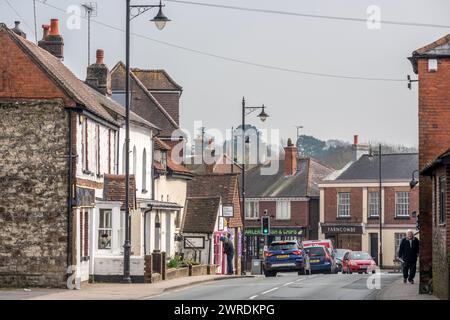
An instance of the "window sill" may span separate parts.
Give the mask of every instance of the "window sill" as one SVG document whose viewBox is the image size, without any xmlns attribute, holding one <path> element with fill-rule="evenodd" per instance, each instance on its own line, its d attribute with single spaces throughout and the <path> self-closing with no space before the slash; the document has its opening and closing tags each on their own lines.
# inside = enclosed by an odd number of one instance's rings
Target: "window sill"
<svg viewBox="0 0 450 320">
<path fill-rule="evenodd" d="M 83 170 L 82 173 L 87 175 L 91 175 L 93 173 L 91 171 L 87 170 Z"/>
<path fill-rule="evenodd" d="M 286 221 L 288 221 L 292 219 L 290 218 L 277 218 L 276 216 L 275 220 Z"/>
<path fill-rule="evenodd" d="M 254 217 L 256 218 L 250 217 L 246 217 L 245 220 L 254 220 L 252 221 L 257 220 L 260 218 L 258 217 Z"/>
<path fill-rule="evenodd" d="M 141 190 L 141 193 L 144 194 L 148 193 L 148 190 Z"/>
<path fill-rule="evenodd" d="M 336 216 L 336 220 L 351 220 L 351 216 L 347 216 L 343 217 L 342 216 L 338 216 L 337 218 Z"/>
<path fill-rule="evenodd" d="M 438 227 L 443 228 L 447 227 L 446 226 L 446 223 L 440 223 L 439 222 Z"/>
<path fill-rule="evenodd" d="M 369 215 L 368 220 L 379 220 L 379 216 L 370 216 Z"/>
<path fill-rule="evenodd" d="M 408 220 L 412 218 L 409 216 L 395 216 L 394 219 L 397 220 Z"/>
</svg>

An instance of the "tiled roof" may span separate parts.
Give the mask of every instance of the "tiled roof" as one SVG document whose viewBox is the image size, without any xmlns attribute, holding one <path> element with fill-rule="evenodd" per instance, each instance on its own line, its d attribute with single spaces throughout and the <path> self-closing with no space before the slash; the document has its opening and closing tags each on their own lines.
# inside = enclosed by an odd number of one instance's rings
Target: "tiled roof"
<svg viewBox="0 0 450 320">
<path fill-rule="evenodd" d="M 155 149 L 160 150 L 169 150 L 171 149 L 170 146 L 163 141 L 157 137 L 155 137 L 154 140 Z"/>
<path fill-rule="evenodd" d="M 172 172 L 190 176 L 192 175 L 192 171 L 185 167 L 184 165 L 175 163 L 172 159 L 170 155 L 170 153 L 167 158 L 167 163 L 168 167 Z"/>
<path fill-rule="evenodd" d="M 185 211 L 182 229 L 182 233 L 213 233 L 217 219 L 218 215 L 219 207 L 221 201 L 220 197 L 188 197 L 186 200 Z"/>
<path fill-rule="evenodd" d="M 211 197 L 215 197 L 220 196 L 223 203 L 233 204 L 234 216 L 229 221 L 231 227 L 237 227 L 242 226 L 242 222 L 240 206 L 240 195 L 238 181 L 238 173 L 227 173 L 223 174 L 195 174 L 192 180 L 188 181 L 187 188 L 187 197 L 198 197 L 202 196 Z"/>
<path fill-rule="evenodd" d="M 158 69 L 154 70 L 148 70 L 136 68 L 132 68 L 131 70 L 139 79 L 145 86 L 149 91 L 156 90 L 172 90 L 181 91 L 182 87 L 175 82 L 169 75 L 165 70 Z"/>
<path fill-rule="evenodd" d="M 446 55 L 450 55 L 450 34 L 447 34 L 447 35 L 425 46 L 414 51 L 412 55 L 417 54 L 421 55 L 426 54 L 434 54 L 438 55 L 441 54 Z"/>
<path fill-rule="evenodd" d="M 104 182 L 103 199 L 106 201 L 118 201 L 122 202 L 121 208 L 124 209 L 125 199 L 125 175 L 116 175 L 104 174 Z M 136 183 L 134 175 L 130 175 L 129 182 L 129 205 L 132 209 L 136 208 Z"/>
<path fill-rule="evenodd" d="M 299 158 L 297 166 L 298 170 L 294 175 L 286 176 L 284 170 L 284 160 L 272 161 L 268 164 L 257 166 L 246 172 L 245 180 L 246 194 L 247 198 L 272 197 L 300 197 L 319 196 L 318 182 L 334 170 L 320 163 L 313 158 L 305 157 Z M 267 168 L 271 165 L 273 167 L 278 165 L 278 170 L 273 174 L 262 174 L 261 167 Z"/>
<path fill-rule="evenodd" d="M 382 174 L 382 180 L 401 181 L 411 181 L 411 176 L 413 171 L 418 169 L 418 153 L 399 153 L 397 154 L 383 154 L 381 158 Z M 338 176 L 333 181 L 346 181 L 369 180 L 379 180 L 379 160 L 378 156 L 363 155 L 358 160 L 354 162 Z"/>
<path fill-rule="evenodd" d="M 421 175 L 430 176 L 432 175 L 434 170 L 443 164 L 449 164 L 450 162 L 450 148 L 449 148 L 435 159 L 428 163 L 421 171 Z"/>
<path fill-rule="evenodd" d="M 65 93 L 78 104 L 94 114 L 116 125 L 118 124 L 105 109 L 105 104 L 115 104 L 115 101 L 106 101 L 107 98 L 98 93 L 76 77 L 60 60 L 45 50 L 39 47 L 35 44 L 16 34 L 7 28 L 4 24 L 0 24 L 0 32 L 7 32 L 11 37 L 31 58 L 36 63 L 46 72 L 48 76 L 56 82 L 58 86 L 62 88 Z"/>
<path fill-rule="evenodd" d="M 161 113 L 161 117 L 159 121 L 154 117 L 152 118 L 152 122 L 156 124 L 162 131 L 164 135 L 170 136 L 173 131 L 179 128 L 177 121 L 175 121 L 169 113 L 156 98 L 152 94 L 136 75 L 134 72 L 131 72 L 131 81 L 137 85 L 143 93 L 143 96 L 150 100 L 157 110 Z M 112 68 L 111 73 L 113 90 L 123 90 L 125 81 L 125 71 L 124 73 L 125 66 L 123 62 L 120 61 Z M 138 94 L 134 93 L 136 95 Z"/>
</svg>

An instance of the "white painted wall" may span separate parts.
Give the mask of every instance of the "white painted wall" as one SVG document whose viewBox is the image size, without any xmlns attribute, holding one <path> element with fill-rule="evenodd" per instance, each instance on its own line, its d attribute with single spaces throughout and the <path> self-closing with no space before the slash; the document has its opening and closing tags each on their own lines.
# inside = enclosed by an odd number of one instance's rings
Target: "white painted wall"
<svg viewBox="0 0 450 320">
<path fill-rule="evenodd" d="M 136 180 L 136 194 L 137 198 L 147 199 L 151 199 L 152 191 L 151 175 L 152 161 L 153 161 L 152 156 L 152 132 L 150 129 L 135 125 L 130 124 L 130 142 L 129 149 L 130 153 L 129 158 L 130 170 L 130 174 L 135 174 Z M 121 127 L 119 135 L 119 170 L 120 174 L 125 174 L 124 166 L 125 162 L 124 152 L 125 148 L 125 128 Z M 146 156 L 146 183 L 145 188 L 147 192 L 143 194 L 143 159 L 144 149 Z M 134 168 L 134 159 L 136 156 L 136 168 Z"/>
</svg>

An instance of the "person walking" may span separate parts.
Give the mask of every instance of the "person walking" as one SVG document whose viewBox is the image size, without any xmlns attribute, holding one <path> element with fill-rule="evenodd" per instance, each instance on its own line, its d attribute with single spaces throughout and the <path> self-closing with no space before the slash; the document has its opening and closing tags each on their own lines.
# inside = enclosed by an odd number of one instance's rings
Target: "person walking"
<svg viewBox="0 0 450 320">
<path fill-rule="evenodd" d="M 419 253 L 419 240 L 414 236 L 414 232 L 408 229 L 406 237 L 402 239 L 399 249 L 398 256 L 402 261 L 403 270 L 403 274 L 404 284 L 408 281 L 412 284 L 414 284 L 414 279 L 416 271 L 416 265 Z"/>
<path fill-rule="evenodd" d="M 230 235 L 229 235 L 226 237 L 222 236 L 220 239 L 224 244 L 224 253 L 226 254 L 227 258 L 227 274 L 230 275 L 234 274 L 233 267 L 234 247 L 232 240 L 230 239 Z"/>
</svg>

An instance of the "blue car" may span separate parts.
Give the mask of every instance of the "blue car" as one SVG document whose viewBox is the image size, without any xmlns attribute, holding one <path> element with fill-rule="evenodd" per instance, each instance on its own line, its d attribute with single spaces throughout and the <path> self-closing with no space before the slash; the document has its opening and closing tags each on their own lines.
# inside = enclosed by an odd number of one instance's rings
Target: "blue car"
<svg viewBox="0 0 450 320">
<path fill-rule="evenodd" d="M 319 245 L 314 246 L 310 246 L 305 248 L 308 255 L 311 268 L 312 272 L 323 273 L 335 273 L 336 267 L 332 256 L 326 247 Z"/>
<path fill-rule="evenodd" d="M 299 275 L 310 274 L 311 270 L 309 262 L 309 258 L 302 246 L 296 241 L 273 241 L 270 245 L 264 255 L 263 268 L 265 277 L 272 277 L 276 276 L 277 272 L 298 272 Z"/>
</svg>

